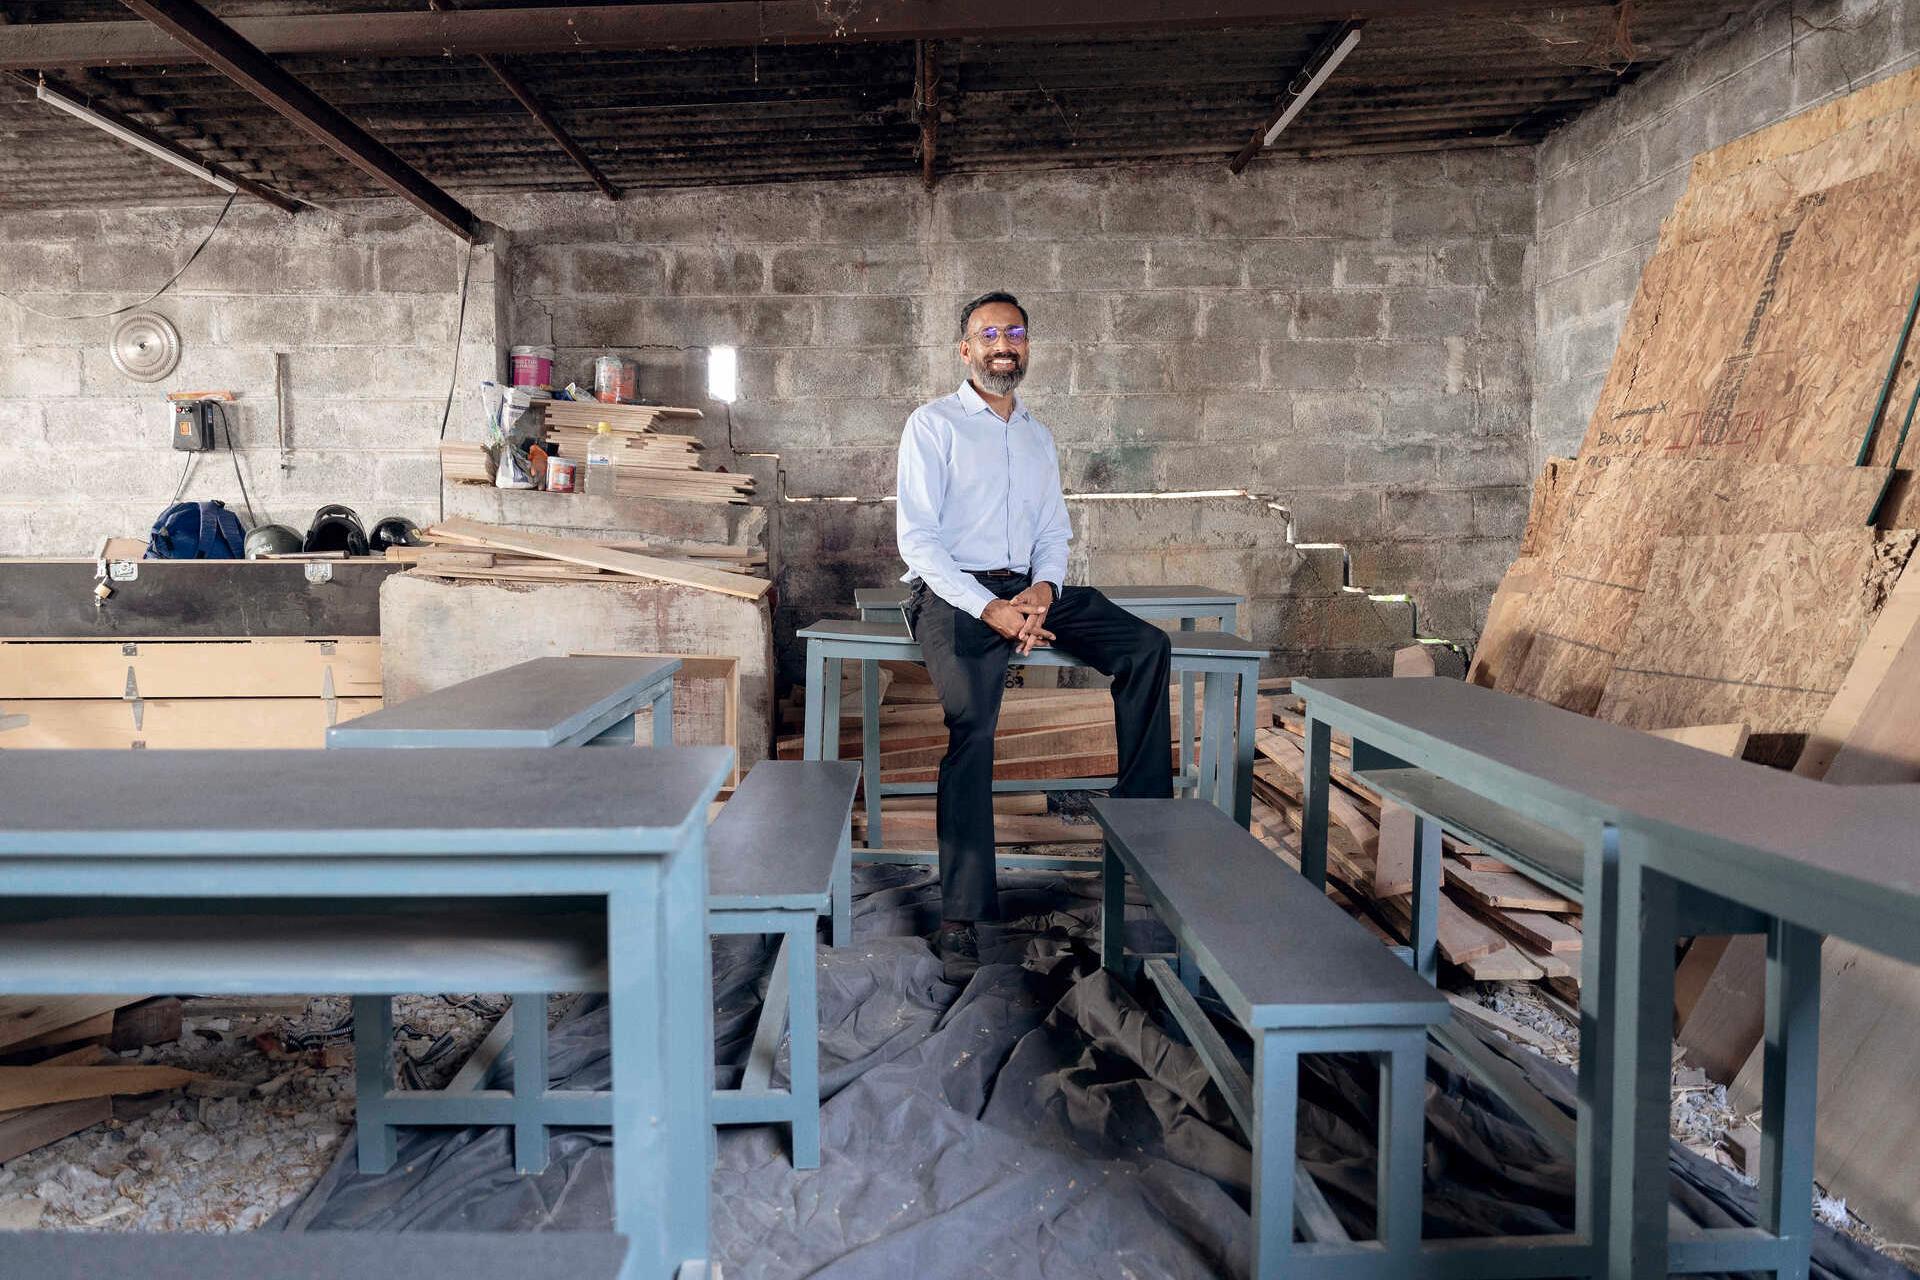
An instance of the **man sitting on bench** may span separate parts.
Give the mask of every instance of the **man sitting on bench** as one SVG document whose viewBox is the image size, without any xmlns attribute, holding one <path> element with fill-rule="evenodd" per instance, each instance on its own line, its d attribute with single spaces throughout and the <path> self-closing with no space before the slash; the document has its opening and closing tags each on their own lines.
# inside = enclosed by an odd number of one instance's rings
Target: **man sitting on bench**
<svg viewBox="0 0 1920 1280">
<path fill-rule="evenodd" d="M 1013 295 L 994 291 L 967 303 L 961 311 L 959 354 L 970 375 L 956 392 L 917 408 L 907 420 L 899 448 L 897 476 L 897 545 L 913 587 L 904 612 L 943 705 L 950 743 L 939 767 L 936 812 L 944 922 L 937 939 L 946 980 L 963 983 L 979 966 L 977 923 L 998 918 L 992 797 L 994 737 L 1009 661 L 1049 642 L 1112 678 L 1119 766 L 1114 797 L 1170 798 L 1169 640 L 1164 632 L 1116 606 L 1094 588 L 1064 585 L 1070 533 L 1053 436 L 1013 395 L 1029 364 L 1028 316 Z"/>
</svg>

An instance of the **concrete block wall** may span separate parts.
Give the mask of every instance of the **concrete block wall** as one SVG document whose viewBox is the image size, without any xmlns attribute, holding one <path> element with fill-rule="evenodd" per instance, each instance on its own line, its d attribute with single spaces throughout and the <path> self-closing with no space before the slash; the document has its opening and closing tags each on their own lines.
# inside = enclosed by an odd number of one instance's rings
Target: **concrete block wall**
<svg viewBox="0 0 1920 1280">
<path fill-rule="evenodd" d="M 611 350 L 639 360 L 643 394 L 706 409 L 702 433 L 715 454 L 777 453 L 787 495 L 801 500 L 782 509 L 782 625 L 848 610 L 852 587 L 896 574 L 890 506 L 896 439 L 912 407 L 957 385 L 963 374 L 954 351 L 958 303 L 992 287 L 1013 289 L 1032 311 L 1033 357 L 1025 394 L 1056 435 L 1070 493 L 1249 490 L 1291 511 L 1301 540 L 1350 543 L 1358 581 L 1419 597 L 1429 631 L 1468 640 L 1515 545 L 1527 481 L 1531 364 L 1532 155 L 1518 150 L 1259 166 L 1239 180 L 1212 165 L 949 179 L 930 195 L 908 178 L 648 194 L 616 205 L 549 195 L 479 202 L 514 238 L 508 343 L 553 343 L 563 377 L 587 379 L 594 355 Z M 1155 533 L 1127 543 L 1081 522 L 1081 544 L 1158 559 L 1184 548 L 1221 558 L 1195 529 L 1196 512 L 1152 500 L 1130 524 Z M 1244 536 L 1271 552 L 1275 565 L 1184 560 L 1181 574 L 1246 590 L 1287 578 L 1286 518 L 1278 514 Z M 705 400 L 704 347 L 740 347 L 740 398 L 729 407 Z M 1340 641 L 1376 664 L 1391 646 L 1371 611 L 1337 626 Z M 1282 647 L 1304 653 L 1345 604 L 1305 606 Z M 1277 603 L 1261 638 L 1281 640 Z M 1095 576 L 1136 580 L 1107 564 Z"/>
<path fill-rule="evenodd" d="M 1920 62 L 1920 0 L 1768 0 L 1650 75 L 1551 135 L 1538 150 L 1538 298 L 1533 379 L 1534 468 L 1548 456 L 1576 452 L 1596 403 L 1644 265 L 1654 252 L 1661 222 L 1684 191 L 1692 159 L 1700 153 Z"/>
<path fill-rule="evenodd" d="M 88 556 L 105 534 L 142 536 L 171 499 L 188 456 L 170 449 L 169 390 L 230 389 L 240 396 L 228 409 L 236 456 L 221 450 L 199 456 L 186 498 L 221 498 L 245 519 L 234 456 L 260 518 L 304 528 L 319 505 L 344 501 L 370 524 L 389 513 L 427 521 L 439 510 L 438 434 L 452 369 L 464 244 L 391 202 L 366 202 L 292 217 L 242 198 L 175 285 L 143 308 L 170 318 L 183 340 L 180 366 L 162 382 L 144 383 L 125 378 L 111 363 L 108 341 L 119 318 L 49 319 L 26 309 L 63 314 L 109 311 L 147 295 L 188 259 L 219 215 L 220 201 L 176 207 L 0 214 L 0 289 L 26 306 L 0 299 L 0 555 Z M 496 251 L 475 250 L 453 414 L 457 423 L 478 416 L 473 388 L 497 366 L 493 289 Z M 275 353 L 287 353 L 287 452 L 276 443 Z"/>
</svg>

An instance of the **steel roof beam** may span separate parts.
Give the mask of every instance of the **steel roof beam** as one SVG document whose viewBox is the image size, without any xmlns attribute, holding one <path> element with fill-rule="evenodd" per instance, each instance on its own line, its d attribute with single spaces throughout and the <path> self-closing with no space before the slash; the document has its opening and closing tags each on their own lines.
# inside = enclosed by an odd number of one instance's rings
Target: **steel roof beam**
<svg viewBox="0 0 1920 1280">
<path fill-rule="evenodd" d="M 481 221 L 460 203 L 333 106 L 325 102 L 252 43 L 193 0 L 121 0 L 127 7 L 199 59 L 210 63 L 292 123 L 436 221 L 471 242 L 481 238 Z"/>
<path fill-rule="evenodd" d="M 1112 33 L 1169 32 L 1372 18 L 1433 18 L 1461 14 L 1515 15 L 1571 7 L 1611 11 L 1611 4 L 1543 0 L 1229 0 L 1064 0 L 1010 7 L 1001 0 L 908 0 L 860 9 L 843 24 L 815 0 L 711 0 L 690 3 L 311 14 L 233 18 L 231 29 L 266 54 L 348 57 L 442 56 L 825 44 L 1028 36 L 1066 38 Z M 10 28 L 0 69 L 176 64 L 193 58 L 181 44 L 142 23 L 35 23 Z"/>
</svg>

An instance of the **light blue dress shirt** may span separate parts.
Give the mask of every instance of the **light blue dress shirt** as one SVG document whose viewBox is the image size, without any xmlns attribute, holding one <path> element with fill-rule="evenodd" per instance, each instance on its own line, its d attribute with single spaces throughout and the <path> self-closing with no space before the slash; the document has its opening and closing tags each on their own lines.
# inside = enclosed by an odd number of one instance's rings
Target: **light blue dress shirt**
<svg viewBox="0 0 1920 1280">
<path fill-rule="evenodd" d="M 896 531 L 898 550 L 908 569 L 901 581 L 924 580 L 939 597 L 977 618 L 995 597 L 967 572 L 1007 568 L 1030 573 L 1034 580 L 1063 585 L 1071 535 L 1053 436 L 1017 398 L 1010 420 L 1003 422 L 968 381 L 957 392 L 919 407 L 908 417 L 898 450 Z"/>
</svg>

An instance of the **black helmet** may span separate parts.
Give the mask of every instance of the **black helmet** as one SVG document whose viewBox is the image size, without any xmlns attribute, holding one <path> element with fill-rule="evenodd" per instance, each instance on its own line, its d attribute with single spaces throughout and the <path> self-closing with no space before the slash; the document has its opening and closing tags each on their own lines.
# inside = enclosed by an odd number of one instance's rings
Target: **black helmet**
<svg viewBox="0 0 1920 1280">
<path fill-rule="evenodd" d="M 302 549 L 307 552 L 334 552 L 343 551 L 350 556 L 366 556 L 369 550 L 368 539 L 357 514 L 342 504 L 328 504 L 317 511 L 305 537 Z"/>
<path fill-rule="evenodd" d="M 424 545 L 416 525 L 405 517 L 393 516 L 382 519 L 376 523 L 369 535 L 369 545 L 372 555 L 382 555 L 388 546 L 415 546 Z"/>
<path fill-rule="evenodd" d="M 301 552 L 303 545 L 302 537 L 297 531 L 283 524 L 260 525 L 244 535 L 243 554 L 246 559 L 257 559 L 264 555 L 278 555 Z"/>
</svg>

